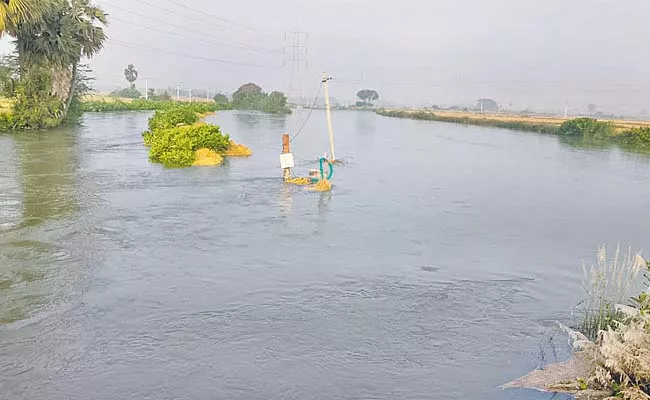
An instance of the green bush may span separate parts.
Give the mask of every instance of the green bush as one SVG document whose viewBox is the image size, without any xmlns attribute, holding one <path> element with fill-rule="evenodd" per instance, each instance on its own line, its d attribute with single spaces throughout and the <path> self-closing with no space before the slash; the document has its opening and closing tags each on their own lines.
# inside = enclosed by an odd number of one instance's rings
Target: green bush
<svg viewBox="0 0 650 400">
<path fill-rule="evenodd" d="M 149 158 L 153 161 L 160 163 L 168 167 L 184 167 L 193 165 L 195 157 L 195 151 L 202 148 L 207 148 L 215 151 L 219 153 L 225 152 L 228 148 L 230 139 L 228 135 L 222 134 L 219 127 L 215 125 L 189 125 L 159 130 L 153 135 L 149 135 L 151 145 Z"/>
<path fill-rule="evenodd" d="M 12 114 L 5 113 L 1 113 L 3 114 L 0 114 L 0 132 L 4 132 L 12 130 L 14 126 L 14 119 Z"/>
<path fill-rule="evenodd" d="M 650 148 L 650 127 L 641 127 L 627 130 L 621 135 L 616 139 L 624 145 L 642 149 L 646 150 Z"/>
<path fill-rule="evenodd" d="M 41 129 L 52 128 L 60 125 L 64 114 L 64 106 L 63 102 L 50 94 L 52 82 L 51 72 L 48 68 L 40 66 L 34 66 L 25 72 L 21 78 L 20 82 L 15 91 L 15 100 L 12 119 L 14 129 Z"/>
<path fill-rule="evenodd" d="M 149 130 L 153 132 L 157 130 L 173 128 L 182 125 L 194 124 L 200 120 L 196 112 L 184 107 L 172 108 L 174 109 L 156 111 L 153 117 L 150 118 L 148 124 Z"/>
<path fill-rule="evenodd" d="M 576 118 L 562 123 L 559 129 L 559 134 L 565 136 L 576 137 L 605 138 L 613 135 L 614 131 L 612 126 L 608 123 L 595 120 L 591 118 Z"/>
</svg>

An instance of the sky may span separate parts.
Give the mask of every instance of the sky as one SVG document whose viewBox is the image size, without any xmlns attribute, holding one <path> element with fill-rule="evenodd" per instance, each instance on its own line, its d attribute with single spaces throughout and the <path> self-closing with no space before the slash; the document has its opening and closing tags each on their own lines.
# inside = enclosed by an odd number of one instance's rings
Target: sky
<svg viewBox="0 0 650 400">
<path fill-rule="evenodd" d="M 481 97 L 493 98 L 503 106 L 515 109 L 564 110 L 566 104 L 574 112 L 585 110 L 589 103 L 595 103 L 602 111 L 636 113 L 650 108 L 650 47 L 645 43 L 650 34 L 650 0 L 403 0 L 398 2 L 382 0 L 247 0 L 229 1 L 191 0 L 98 0 L 109 14 L 108 39 L 104 50 L 90 62 L 97 79 L 96 86 L 104 90 L 126 86 L 122 71 L 131 62 L 140 73 L 138 87 L 190 87 L 230 93 L 243 83 L 255 82 L 267 91 L 281 90 L 295 97 L 313 98 L 318 91 L 321 74 L 326 71 L 332 78 L 331 95 L 341 102 L 353 102 L 358 89 L 378 90 L 382 101 L 398 105 L 473 105 Z"/>
</svg>

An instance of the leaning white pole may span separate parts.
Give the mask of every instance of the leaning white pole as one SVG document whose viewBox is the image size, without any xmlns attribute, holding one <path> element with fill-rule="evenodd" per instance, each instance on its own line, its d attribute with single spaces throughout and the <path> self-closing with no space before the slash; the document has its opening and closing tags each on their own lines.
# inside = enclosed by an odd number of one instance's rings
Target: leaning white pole
<svg viewBox="0 0 650 400">
<path fill-rule="evenodd" d="M 328 82 L 331 78 L 327 76 L 327 74 L 323 72 L 323 77 L 322 82 L 324 89 L 326 105 L 326 111 L 328 127 L 329 134 L 330 148 L 330 162 L 334 162 L 336 160 L 335 155 L 333 134 L 330 105 Z"/>
</svg>

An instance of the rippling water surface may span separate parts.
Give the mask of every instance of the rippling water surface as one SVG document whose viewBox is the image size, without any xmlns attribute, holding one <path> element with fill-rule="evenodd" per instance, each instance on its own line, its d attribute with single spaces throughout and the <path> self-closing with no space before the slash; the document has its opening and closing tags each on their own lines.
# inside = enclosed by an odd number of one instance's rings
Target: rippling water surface
<svg viewBox="0 0 650 400">
<path fill-rule="evenodd" d="M 525 391 L 501 391 L 498 386 L 542 364 L 566 357 L 565 338 L 555 332 L 553 320 L 571 321 L 570 310 L 580 298 L 581 260 L 592 261 L 597 245 L 623 243 L 643 248 L 647 239 L 650 164 L 646 158 L 610 151 L 571 147 L 552 137 L 493 129 L 383 118 L 370 113 L 335 112 L 337 154 L 347 162 L 336 169 L 332 193 L 314 193 L 281 184 L 279 164 L 280 133 L 298 127 L 306 113 L 283 117 L 234 112 L 212 117 L 238 141 L 250 145 L 255 155 L 249 159 L 230 159 L 224 167 L 169 170 L 149 163 L 140 137 L 149 113 L 86 114 L 83 126 L 72 130 L 0 136 L 0 398 L 26 400 L 207 399 L 546 399 L 552 396 Z M 302 134 L 293 143 L 299 171 L 305 174 L 327 147 L 324 115 L 316 111 Z"/>
</svg>

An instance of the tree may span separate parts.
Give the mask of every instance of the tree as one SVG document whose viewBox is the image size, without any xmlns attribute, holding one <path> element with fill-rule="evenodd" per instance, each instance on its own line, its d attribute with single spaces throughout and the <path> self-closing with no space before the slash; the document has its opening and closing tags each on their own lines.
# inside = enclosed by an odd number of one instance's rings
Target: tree
<svg viewBox="0 0 650 400">
<path fill-rule="evenodd" d="M 269 94 L 264 93 L 261 87 L 253 83 L 248 83 L 238 88 L 232 96 L 232 108 L 243 110 L 256 110 L 270 113 L 285 114 L 292 113 L 287 104 L 287 98 L 285 94 L 281 92 L 275 91 Z"/>
<path fill-rule="evenodd" d="M 276 91 L 274 91 L 267 96 L 262 107 L 262 111 L 279 114 L 280 113 L 286 113 L 288 109 L 287 106 L 287 96 L 283 93 Z"/>
<path fill-rule="evenodd" d="M 375 90 L 363 89 L 365 90 L 361 90 L 357 93 L 357 97 L 363 102 L 365 106 L 372 106 L 372 101 L 377 101 L 375 100 L 379 99 L 379 95 Z"/>
<path fill-rule="evenodd" d="M 229 103 L 229 99 L 228 98 L 225 94 L 219 93 L 218 93 L 213 98 L 215 102 L 216 103 L 220 105 L 228 104 Z"/>
<path fill-rule="evenodd" d="M 90 3 L 90 0 L 58 0 L 48 7 L 40 18 L 17 24 L 14 31 L 21 74 L 21 80 L 38 77 L 39 85 L 26 85 L 22 100 L 32 96 L 35 103 L 50 96 L 62 103 L 60 117 L 65 117 L 75 94 L 78 65 L 82 57 L 90 58 L 102 49 L 106 37 L 103 27 L 107 22 L 106 15 L 102 9 Z M 50 85 L 49 90 L 42 86 L 46 80 Z M 49 76 L 40 76 L 48 70 Z M 29 72 L 34 69 L 34 73 Z"/>
<path fill-rule="evenodd" d="M 129 64 L 125 70 L 124 71 L 125 79 L 130 83 L 132 87 L 134 86 L 134 82 L 137 80 L 138 76 L 138 72 L 135 68 L 133 64 Z"/>
<path fill-rule="evenodd" d="M 10 97 L 14 97 L 16 85 L 19 80 L 17 58 L 13 56 L 5 56 L 0 59 L 0 95 L 10 98 Z"/>
<path fill-rule="evenodd" d="M 89 0 L 68 0 L 59 2 L 36 22 L 21 24 L 16 32 L 16 43 L 20 64 L 23 69 L 38 65 L 49 65 L 52 69 L 52 94 L 63 101 L 68 103 L 73 94 L 77 67 L 82 57 L 90 58 L 102 49 L 106 36 L 102 26 L 107 23 L 106 16 L 102 9 L 91 4 Z"/>
<path fill-rule="evenodd" d="M 15 37 L 18 26 L 25 23 L 35 23 L 41 20 L 44 13 L 55 3 L 51 0 L 4 0 L 0 2 L 0 36 L 7 34 Z"/>
<path fill-rule="evenodd" d="M 232 98 L 233 107 L 236 109 L 241 109 L 260 110 L 265 96 L 261 87 L 253 83 L 248 83 L 241 86 L 233 93 Z"/>
<path fill-rule="evenodd" d="M 477 100 L 476 110 L 478 111 L 485 112 L 498 112 L 499 108 L 498 104 L 495 100 L 487 98 L 482 98 Z"/>
</svg>

